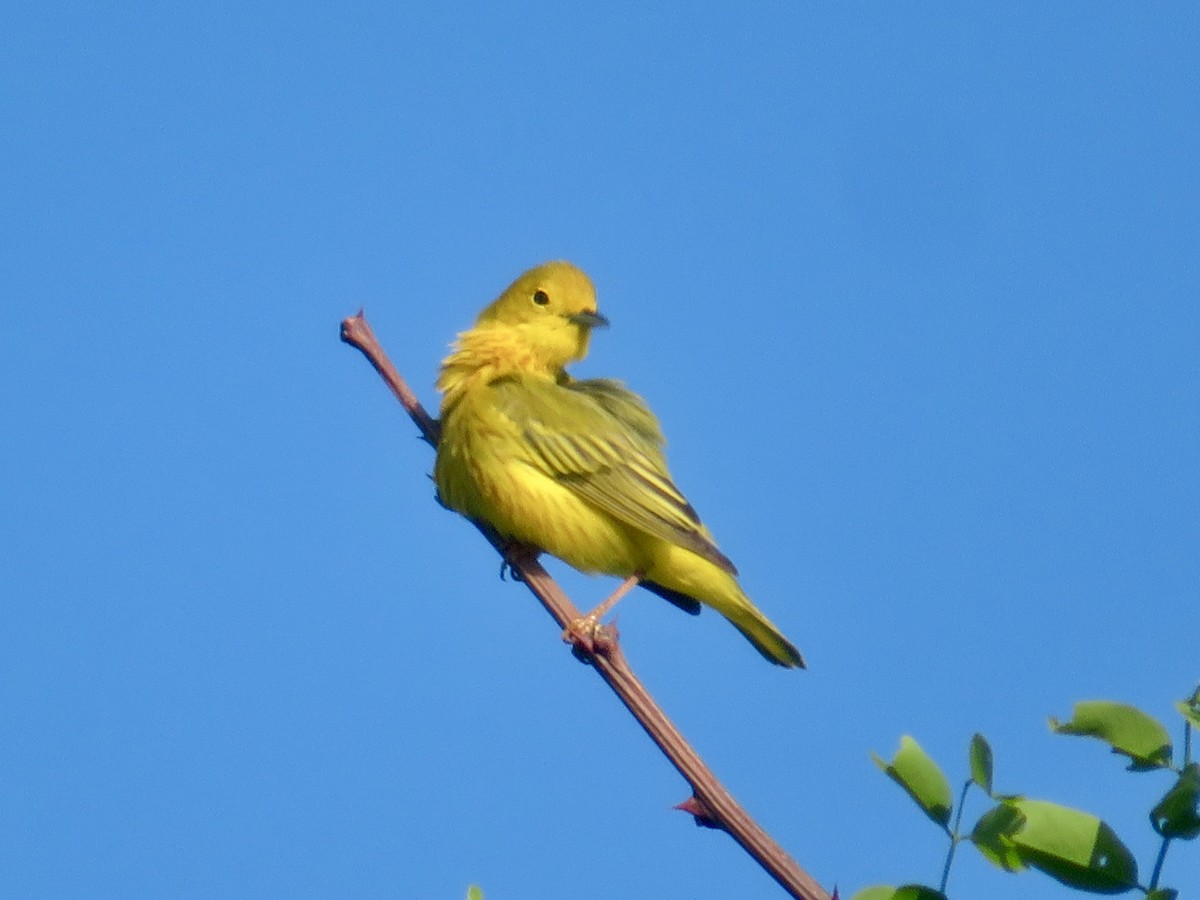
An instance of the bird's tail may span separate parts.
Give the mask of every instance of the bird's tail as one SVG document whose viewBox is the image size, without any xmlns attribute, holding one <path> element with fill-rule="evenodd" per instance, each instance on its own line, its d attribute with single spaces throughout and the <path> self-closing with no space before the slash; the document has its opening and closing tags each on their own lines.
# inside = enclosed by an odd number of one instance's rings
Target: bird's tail
<svg viewBox="0 0 1200 900">
<path fill-rule="evenodd" d="M 800 652 L 761 611 L 757 609 L 740 587 L 734 573 L 683 547 L 663 542 L 658 545 L 646 587 L 687 610 L 696 601 L 713 608 L 731 622 L 755 647 L 769 661 L 785 667 L 804 668 L 805 664 Z"/>
<path fill-rule="evenodd" d="M 735 602 L 708 602 L 740 631 L 766 659 L 781 666 L 805 668 L 805 663 L 800 652 L 762 612 L 739 590 L 740 598 Z"/>
</svg>

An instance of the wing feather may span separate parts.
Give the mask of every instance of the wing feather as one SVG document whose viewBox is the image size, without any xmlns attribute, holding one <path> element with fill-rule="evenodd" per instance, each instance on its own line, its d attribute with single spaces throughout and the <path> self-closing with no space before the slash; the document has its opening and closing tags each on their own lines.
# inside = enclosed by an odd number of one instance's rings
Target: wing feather
<svg viewBox="0 0 1200 900">
<path fill-rule="evenodd" d="M 535 378 L 507 376 L 490 384 L 495 408 L 519 428 L 529 452 L 527 462 L 538 467 L 584 499 L 623 522 L 654 537 L 685 547 L 735 575 L 733 563 L 717 548 L 690 503 L 671 480 L 662 450 L 663 438 L 657 421 L 642 400 L 617 382 L 605 380 L 572 381 L 561 385 Z"/>
</svg>

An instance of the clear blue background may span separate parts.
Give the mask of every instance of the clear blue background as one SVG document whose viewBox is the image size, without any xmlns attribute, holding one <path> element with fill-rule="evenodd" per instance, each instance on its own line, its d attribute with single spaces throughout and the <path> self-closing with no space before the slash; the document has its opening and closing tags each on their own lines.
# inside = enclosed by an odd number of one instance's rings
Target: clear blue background
<svg viewBox="0 0 1200 900">
<path fill-rule="evenodd" d="M 1044 721 L 1093 696 L 1137 702 L 1181 732 L 1172 706 L 1200 677 L 1200 16 L 1194 4 L 906 4 L 56 4 L 9 2 L 0 29 L 0 326 L 0 893 L 14 897 L 459 897 L 476 881 L 489 898 L 779 897 L 776 887 L 727 839 L 670 810 L 688 791 L 522 587 L 498 580 L 498 559 L 469 526 L 432 502 L 431 453 L 361 356 L 337 342 L 338 321 L 362 306 L 398 366 L 427 403 L 445 346 L 522 268 L 568 257 L 591 272 L 612 325 L 578 373 L 621 378 L 649 399 L 668 431 L 673 472 L 742 572 L 747 590 L 807 654 L 809 673 L 770 668 L 715 614 L 691 619 L 641 591 L 618 609 L 625 649 L 652 691 L 747 808 L 823 883 L 848 894 L 869 883 L 938 880 L 944 839 L 869 761 L 912 732 L 960 783 L 970 734 L 982 730 L 997 751 L 997 788 L 1082 806 L 1114 823 L 1149 872 L 1156 846 L 1144 815 L 1168 783 L 1159 775 L 1128 775 L 1097 743 L 1050 736 Z M 964 847 L 949 887 L 956 898 L 1061 897 L 1066 892 L 1040 873 L 1006 876 Z M 1200 894 L 1200 847 L 1179 845 L 1167 860 L 1166 883 Z M 556 568 L 581 607 L 612 587 Z"/>
</svg>

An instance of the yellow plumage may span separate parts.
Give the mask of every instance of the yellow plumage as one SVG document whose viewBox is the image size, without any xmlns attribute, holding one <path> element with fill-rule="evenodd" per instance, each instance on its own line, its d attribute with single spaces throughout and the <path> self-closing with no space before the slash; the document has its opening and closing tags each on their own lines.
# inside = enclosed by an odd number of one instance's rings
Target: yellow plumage
<svg viewBox="0 0 1200 900">
<path fill-rule="evenodd" d="M 572 380 L 564 366 L 587 355 L 591 329 L 608 323 L 597 311 L 594 287 L 586 275 L 568 262 L 552 262 L 525 272 L 480 315 L 474 327 L 461 335 L 439 374 L 442 431 L 434 474 L 442 502 L 472 519 L 487 522 L 503 536 L 544 550 L 582 571 L 624 577 L 639 574 L 642 585 L 690 611 L 698 611 L 697 602 L 711 606 L 731 621 L 767 659 L 784 666 L 804 666 L 799 652 L 747 598 L 736 580 L 736 571 L 669 476 L 662 449 L 664 441 L 657 421 L 641 399 L 614 380 Z"/>
</svg>

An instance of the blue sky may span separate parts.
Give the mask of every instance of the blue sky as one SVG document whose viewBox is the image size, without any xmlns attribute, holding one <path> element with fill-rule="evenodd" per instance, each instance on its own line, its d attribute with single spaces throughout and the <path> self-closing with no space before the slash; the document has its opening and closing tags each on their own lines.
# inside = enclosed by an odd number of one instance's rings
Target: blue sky
<svg viewBox="0 0 1200 900">
<path fill-rule="evenodd" d="M 7 337 L 0 359 L 0 706 L 0 878 L 6 895 L 28 897 L 459 897 L 476 881 L 492 900 L 541 897 L 777 897 L 776 887 L 728 840 L 669 810 L 688 791 L 521 587 L 498 580 L 498 559 L 470 527 L 432 502 L 430 451 L 359 355 L 337 343 L 338 320 L 362 306 L 396 364 L 431 408 L 436 368 L 451 338 L 524 267 L 566 257 L 590 271 L 611 322 L 578 374 L 621 378 L 649 399 L 665 424 L 674 474 L 743 574 L 745 589 L 805 652 L 809 673 L 773 669 L 714 613 L 694 619 L 639 591 L 618 609 L 625 650 L 648 686 L 748 810 L 817 878 L 848 893 L 871 882 L 937 881 L 944 851 L 939 834 L 869 762 L 912 732 L 959 783 L 973 731 L 993 741 L 999 789 L 1081 806 L 1111 821 L 1149 870 L 1155 848 L 1144 816 L 1167 782 L 1125 773 L 1099 746 L 1049 735 L 1044 722 L 1084 698 L 1138 703 L 1180 731 L 1170 703 L 1196 685 L 1200 553 L 1200 15 L 1188 4 L 800 4 L 105 4 L 89 7 L 13 2 L 0 29 L 0 319 Z M 951 880 L 952 897 L 1064 897 L 1043 875 L 1005 876 L 964 849 Z M 1196 846 L 1180 846 L 1167 859 L 1167 883 L 1200 893 Z M 612 586 L 551 566 L 583 608 Z"/>
</svg>

